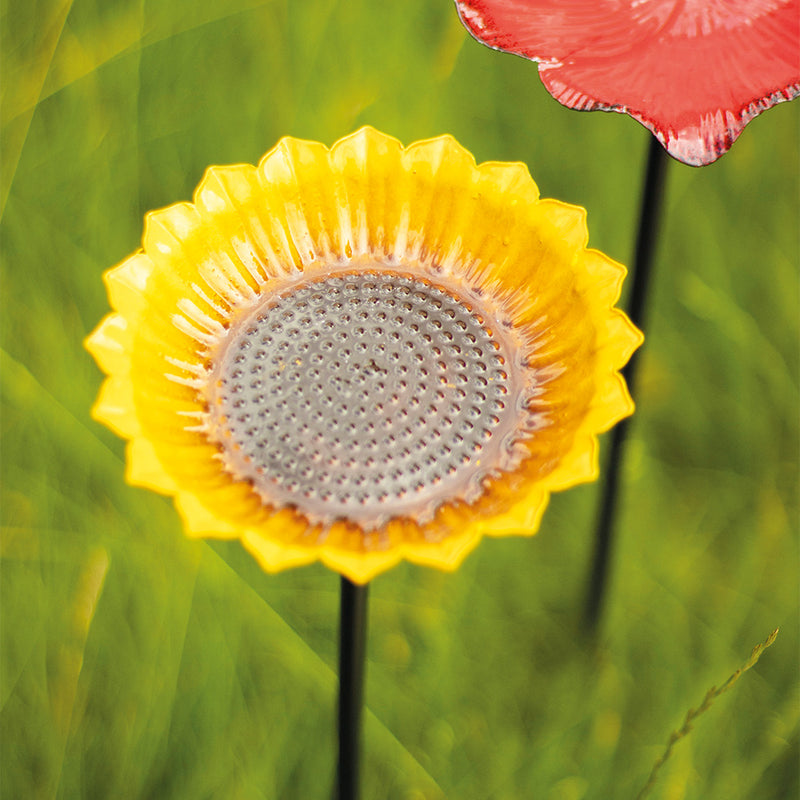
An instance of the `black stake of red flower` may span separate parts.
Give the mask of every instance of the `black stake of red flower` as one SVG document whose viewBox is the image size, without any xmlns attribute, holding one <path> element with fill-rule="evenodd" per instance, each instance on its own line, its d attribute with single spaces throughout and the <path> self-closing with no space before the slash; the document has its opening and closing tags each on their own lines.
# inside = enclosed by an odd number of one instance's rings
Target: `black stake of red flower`
<svg viewBox="0 0 800 800">
<path fill-rule="evenodd" d="M 363 687 L 366 655 L 368 586 L 355 584 L 342 576 L 341 584 L 339 662 L 339 686 L 338 729 L 339 751 L 336 782 L 335 800 L 357 800 L 359 796 L 361 719 L 363 703 Z"/>
<path fill-rule="evenodd" d="M 633 274 L 627 312 L 632 322 L 642 330 L 645 325 L 646 303 L 660 224 L 667 165 L 669 158 L 657 140 L 650 137 L 633 266 Z M 602 611 L 608 578 L 615 526 L 619 503 L 620 475 L 624 458 L 625 444 L 631 417 L 621 421 L 613 430 L 607 468 L 602 488 L 595 533 L 595 549 L 591 566 L 584 618 L 585 627 L 591 634 L 597 630 Z M 636 377 L 640 350 L 634 353 L 622 372 L 632 396 L 636 398 Z"/>
</svg>

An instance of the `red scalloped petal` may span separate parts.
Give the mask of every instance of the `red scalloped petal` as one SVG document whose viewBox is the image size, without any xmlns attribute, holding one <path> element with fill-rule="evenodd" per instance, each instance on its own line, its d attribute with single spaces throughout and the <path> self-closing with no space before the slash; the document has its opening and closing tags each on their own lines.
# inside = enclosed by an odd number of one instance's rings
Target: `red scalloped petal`
<svg viewBox="0 0 800 800">
<path fill-rule="evenodd" d="M 539 62 L 539 72 L 547 90 L 563 105 L 578 110 L 605 110 L 626 113 L 648 127 L 675 159 L 696 166 L 711 163 L 728 150 L 748 122 L 767 108 L 800 95 L 800 0 L 532 0 L 455 0 L 461 19 L 476 39 L 489 46 Z"/>
</svg>

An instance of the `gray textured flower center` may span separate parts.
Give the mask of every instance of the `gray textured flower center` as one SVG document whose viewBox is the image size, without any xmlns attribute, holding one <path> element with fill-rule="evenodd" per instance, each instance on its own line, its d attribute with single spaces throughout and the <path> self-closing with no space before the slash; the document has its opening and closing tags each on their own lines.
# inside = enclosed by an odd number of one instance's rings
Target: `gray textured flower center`
<svg viewBox="0 0 800 800">
<path fill-rule="evenodd" d="M 520 414 L 518 370 L 510 368 L 516 355 L 473 302 L 464 301 L 448 290 L 418 278 L 390 273 L 337 274 L 310 280 L 275 295 L 234 328 L 217 362 L 211 411 L 227 468 L 237 477 L 248 481 L 271 505 L 295 507 L 315 523 L 327 524 L 343 518 L 371 530 L 395 516 L 410 516 L 425 522 L 443 502 L 470 501 L 480 494 L 485 477 L 505 466 Z"/>
</svg>

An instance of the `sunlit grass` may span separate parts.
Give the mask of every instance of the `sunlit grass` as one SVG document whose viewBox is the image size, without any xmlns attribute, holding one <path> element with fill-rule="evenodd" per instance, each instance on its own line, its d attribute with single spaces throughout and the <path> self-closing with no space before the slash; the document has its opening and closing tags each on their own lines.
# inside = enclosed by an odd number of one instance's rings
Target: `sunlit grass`
<svg viewBox="0 0 800 800">
<path fill-rule="evenodd" d="M 44 0 L 4 5 L 2 23 L 3 92 L 2 551 L 0 672 L 2 792 L 5 797 L 328 798 L 334 767 L 337 577 L 317 567 L 266 577 L 237 544 L 188 541 L 169 502 L 123 483 L 123 443 L 88 417 L 101 377 L 80 343 L 107 310 L 100 273 L 136 248 L 145 210 L 188 198 L 208 164 L 255 161 L 286 133 L 331 142 L 364 123 L 408 141 L 450 132 L 482 159 L 525 160 L 544 194 L 588 207 L 592 245 L 628 261 L 647 134 L 625 116 L 566 112 L 544 93 L 532 64 L 483 49 L 464 33 L 448 0 L 433 2 L 117 2 Z M 800 307 L 797 228 L 799 108 L 787 103 L 755 120 L 721 162 L 700 171 L 672 164 L 658 262 L 608 615 L 596 653 L 578 635 L 596 487 L 583 487 L 554 498 L 537 538 L 486 541 L 453 576 L 403 565 L 377 580 L 372 590 L 365 732 L 364 798 L 602 800 L 635 797 L 686 712 L 778 625 L 782 633 L 760 662 L 704 715 L 661 770 L 651 797 L 727 800 L 788 797 L 798 792 L 798 354 Z"/>
</svg>

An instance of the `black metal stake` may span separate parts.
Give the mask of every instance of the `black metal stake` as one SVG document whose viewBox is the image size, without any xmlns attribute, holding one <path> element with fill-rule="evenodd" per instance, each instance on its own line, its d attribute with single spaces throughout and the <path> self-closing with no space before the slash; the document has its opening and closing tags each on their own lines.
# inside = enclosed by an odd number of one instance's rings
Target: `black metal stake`
<svg viewBox="0 0 800 800">
<path fill-rule="evenodd" d="M 628 303 L 628 315 L 634 324 L 643 330 L 645 322 L 646 303 L 660 223 L 667 165 L 670 159 L 656 138 L 651 135 L 650 140 L 633 265 L 632 283 Z M 620 474 L 624 458 L 626 437 L 629 430 L 630 417 L 615 425 L 612 433 L 610 449 L 597 517 L 595 546 L 584 615 L 584 624 L 587 631 L 593 633 L 597 631 L 606 594 L 615 523 L 618 509 Z M 636 378 L 640 349 L 635 352 L 622 372 L 631 394 L 635 397 Z"/>
<path fill-rule="evenodd" d="M 359 769 L 361 718 L 363 702 L 363 689 L 366 654 L 368 586 L 355 584 L 342 576 L 341 583 L 339 670 L 338 736 L 339 746 L 335 800 L 359 800 Z"/>
</svg>

